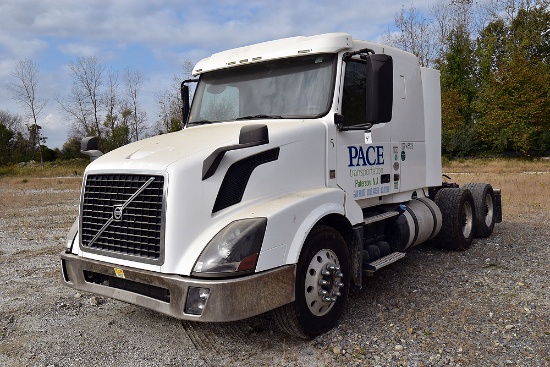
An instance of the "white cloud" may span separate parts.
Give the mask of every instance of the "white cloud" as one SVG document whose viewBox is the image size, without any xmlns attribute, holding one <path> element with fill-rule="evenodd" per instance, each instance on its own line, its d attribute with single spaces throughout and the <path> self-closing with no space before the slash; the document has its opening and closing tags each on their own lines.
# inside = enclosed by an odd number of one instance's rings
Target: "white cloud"
<svg viewBox="0 0 550 367">
<path fill-rule="evenodd" d="M 79 43 L 67 43 L 69 44 L 60 45 L 59 48 L 60 51 L 66 54 L 78 56 L 93 56 L 98 54 L 99 49 L 93 46 Z"/>
<path fill-rule="evenodd" d="M 67 125 L 63 124 L 60 118 L 57 114 L 51 112 L 44 116 L 44 118 L 39 121 L 39 124 L 44 127 L 53 130 L 64 130 L 66 126 Z"/>
</svg>

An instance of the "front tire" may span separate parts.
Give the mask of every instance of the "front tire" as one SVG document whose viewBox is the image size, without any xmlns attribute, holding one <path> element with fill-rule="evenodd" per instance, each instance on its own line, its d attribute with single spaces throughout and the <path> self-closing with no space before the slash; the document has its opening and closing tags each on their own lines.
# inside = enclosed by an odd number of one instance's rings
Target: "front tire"
<svg viewBox="0 0 550 367">
<path fill-rule="evenodd" d="M 283 331 L 302 339 L 311 339 L 332 329 L 338 321 L 343 311 L 349 290 L 351 276 L 348 250 L 344 240 L 338 231 L 331 227 L 323 225 L 315 226 L 306 239 L 298 262 L 295 289 L 295 301 L 273 311 L 273 315 L 276 322 Z"/>
<path fill-rule="evenodd" d="M 435 202 L 442 212 L 442 226 L 440 231 L 434 240 L 439 247 L 444 249 L 464 251 L 468 249 L 473 241 L 475 230 L 475 209 L 474 200 L 472 194 L 469 190 L 461 188 L 444 188 L 438 191 L 434 199 Z"/>
</svg>

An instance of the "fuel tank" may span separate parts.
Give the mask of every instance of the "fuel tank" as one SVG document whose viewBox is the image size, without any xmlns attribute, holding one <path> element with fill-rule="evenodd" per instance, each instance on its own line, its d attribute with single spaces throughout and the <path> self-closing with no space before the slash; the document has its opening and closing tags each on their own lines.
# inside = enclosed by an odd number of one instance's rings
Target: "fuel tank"
<svg viewBox="0 0 550 367">
<path fill-rule="evenodd" d="M 391 223 L 385 228 L 385 238 L 394 251 L 403 251 L 429 240 L 436 236 L 440 231 L 442 223 L 442 215 L 440 209 L 433 201 L 426 197 L 421 197 L 409 201 L 400 205 L 400 210 L 401 214 Z"/>
</svg>

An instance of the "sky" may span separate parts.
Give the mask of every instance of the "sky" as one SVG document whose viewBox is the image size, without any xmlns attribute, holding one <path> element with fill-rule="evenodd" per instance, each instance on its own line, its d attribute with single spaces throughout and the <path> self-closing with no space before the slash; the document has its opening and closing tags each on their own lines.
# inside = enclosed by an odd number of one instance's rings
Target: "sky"
<svg viewBox="0 0 550 367">
<path fill-rule="evenodd" d="M 387 31 L 393 28 L 395 15 L 403 6 L 410 8 L 412 0 L 356 0 L 352 1 L 328 0 L 279 0 L 275 1 L 211 0 L 54 0 L 0 0 L 0 110 L 24 116 L 27 111 L 14 101 L 8 86 L 18 81 L 12 75 L 19 60 L 30 59 L 39 65 L 37 96 L 48 101 L 38 119 L 49 148 L 60 148 L 67 139 L 69 122 L 56 101 L 55 96 L 65 97 L 69 93 L 72 81 L 68 64 L 81 56 L 96 56 L 102 64 L 121 73 L 125 68 L 142 71 L 144 81 L 139 99 L 151 125 L 155 122 L 159 113 L 154 95 L 172 86 L 174 75 L 182 75 L 182 66 L 185 61 L 195 62 L 216 52 L 280 38 L 335 32 L 349 32 L 354 38 L 378 42 Z M 414 7 L 425 15 L 433 0 L 415 0 Z"/>
</svg>

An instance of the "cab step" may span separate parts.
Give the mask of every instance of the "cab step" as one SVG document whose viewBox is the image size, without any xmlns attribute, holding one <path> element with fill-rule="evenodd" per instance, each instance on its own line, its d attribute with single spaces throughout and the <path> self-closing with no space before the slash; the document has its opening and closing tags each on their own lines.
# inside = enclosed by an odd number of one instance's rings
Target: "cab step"
<svg viewBox="0 0 550 367">
<path fill-rule="evenodd" d="M 363 268 L 364 275 L 372 275 L 376 271 L 401 259 L 405 257 L 405 253 L 401 252 L 395 252 L 388 255 L 370 263 L 365 265 Z"/>
<path fill-rule="evenodd" d="M 368 217 L 364 218 L 364 224 L 368 224 L 394 217 L 394 216 L 398 216 L 400 213 L 396 211 L 389 211 L 391 212 L 387 212 L 373 216 Z"/>
</svg>

